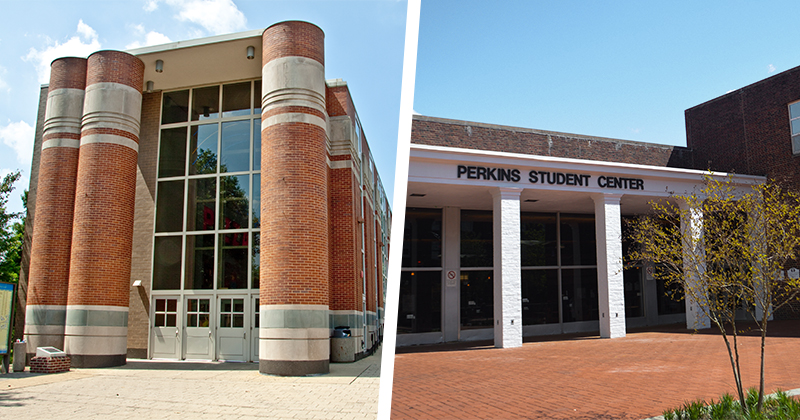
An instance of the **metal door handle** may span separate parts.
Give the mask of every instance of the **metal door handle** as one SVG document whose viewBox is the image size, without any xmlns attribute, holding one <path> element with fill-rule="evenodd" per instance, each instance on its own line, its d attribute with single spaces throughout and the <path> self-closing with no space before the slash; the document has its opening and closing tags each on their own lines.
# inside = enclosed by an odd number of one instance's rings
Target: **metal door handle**
<svg viewBox="0 0 800 420">
<path fill-rule="evenodd" d="M 177 329 L 176 330 L 176 337 L 180 336 L 179 335 L 179 333 Z"/>
</svg>

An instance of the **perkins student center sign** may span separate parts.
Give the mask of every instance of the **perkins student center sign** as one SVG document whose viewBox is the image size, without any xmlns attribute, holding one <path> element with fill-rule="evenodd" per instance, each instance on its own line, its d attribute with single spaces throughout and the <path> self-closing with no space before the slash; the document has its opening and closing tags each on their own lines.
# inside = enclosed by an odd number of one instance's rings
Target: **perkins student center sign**
<svg viewBox="0 0 800 420">
<path fill-rule="evenodd" d="M 513 182 L 520 182 L 522 174 L 519 169 L 498 168 L 492 167 L 457 165 L 457 178 L 462 178 L 478 180 L 491 180 Z M 534 184 L 543 184 L 591 187 L 591 175 L 585 174 L 530 170 L 528 174 L 528 182 Z M 602 175 L 597 177 L 596 185 L 601 188 L 644 190 L 644 180 L 639 178 L 633 178 Z"/>
</svg>

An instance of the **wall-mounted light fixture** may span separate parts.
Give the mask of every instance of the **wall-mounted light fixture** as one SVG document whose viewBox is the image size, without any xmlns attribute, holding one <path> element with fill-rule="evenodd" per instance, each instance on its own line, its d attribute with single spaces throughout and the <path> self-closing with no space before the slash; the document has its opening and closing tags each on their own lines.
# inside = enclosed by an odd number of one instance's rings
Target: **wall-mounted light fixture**
<svg viewBox="0 0 800 420">
<path fill-rule="evenodd" d="M 141 280 L 138 280 L 134 281 L 134 282 L 132 286 L 135 287 L 142 287 L 142 283 Z"/>
<path fill-rule="evenodd" d="M 255 48 L 252 46 L 248 46 L 247 49 L 247 59 L 250 60 L 254 59 L 255 57 Z"/>
<path fill-rule="evenodd" d="M 148 93 L 152 93 L 154 89 L 154 82 L 152 81 L 147 81 L 146 84 L 146 92 Z"/>
<path fill-rule="evenodd" d="M 163 71 L 163 67 L 164 63 L 163 60 L 159 60 L 161 59 L 157 60 L 156 61 L 156 66 L 155 71 L 158 73 L 162 73 Z"/>
</svg>

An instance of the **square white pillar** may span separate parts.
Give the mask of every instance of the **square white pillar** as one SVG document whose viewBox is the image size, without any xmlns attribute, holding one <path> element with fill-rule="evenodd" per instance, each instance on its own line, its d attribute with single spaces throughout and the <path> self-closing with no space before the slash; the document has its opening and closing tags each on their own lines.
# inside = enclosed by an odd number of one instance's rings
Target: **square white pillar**
<svg viewBox="0 0 800 420">
<path fill-rule="evenodd" d="M 690 207 L 685 202 L 680 202 L 679 206 L 681 210 L 681 229 L 683 240 L 683 254 L 684 272 L 687 276 L 686 283 L 688 287 L 694 287 L 702 280 L 698 277 L 705 269 L 706 262 L 703 235 L 703 213 L 701 209 Z M 685 291 L 684 295 L 686 308 L 686 324 L 688 329 L 703 329 L 710 328 L 710 320 L 703 310 L 704 299 L 701 295 L 697 299 Z M 692 266 L 697 267 L 692 270 Z"/>
<path fill-rule="evenodd" d="M 494 337 L 495 347 L 502 348 L 522 347 L 522 328 L 520 226 L 520 195 L 523 189 L 515 188 L 497 188 L 492 190 L 493 204 L 494 278 L 493 284 L 494 320 Z"/>
<path fill-rule="evenodd" d="M 602 338 L 613 338 L 624 337 L 626 333 L 622 255 L 622 238 L 620 204 L 621 194 L 602 194 L 593 196 L 595 207 L 596 248 L 597 256 L 598 284 L 599 318 L 600 334 Z"/>
</svg>

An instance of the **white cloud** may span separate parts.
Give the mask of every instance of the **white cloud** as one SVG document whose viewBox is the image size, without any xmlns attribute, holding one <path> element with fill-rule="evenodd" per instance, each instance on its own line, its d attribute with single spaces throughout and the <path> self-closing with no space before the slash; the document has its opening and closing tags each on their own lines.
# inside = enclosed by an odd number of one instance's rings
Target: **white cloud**
<svg viewBox="0 0 800 420">
<path fill-rule="evenodd" d="M 774 65 L 773 64 L 769 64 L 768 67 L 768 73 L 772 73 L 775 72 L 776 69 Z"/>
<path fill-rule="evenodd" d="M 167 4 L 179 10 L 176 19 L 183 21 L 188 21 L 199 25 L 214 34 L 223 34 L 245 29 L 246 27 L 246 17 L 231 0 L 166 0 Z"/>
<path fill-rule="evenodd" d="M 62 57 L 70 56 L 87 57 L 88 55 L 101 49 L 101 45 L 99 41 L 97 32 L 92 28 L 79 19 L 76 34 L 63 43 L 56 42 L 40 51 L 31 47 L 29 53 L 22 59 L 33 63 L 37 71 L 39 82 L 44 84 L 49 82 L 50 74 L 50 65 L 53 60 Z"/>
<path fill-rule="evenodd" d="M 0 126 L 0 139 L 6 145 L 12 148 L 16 153 L 16 157 L 19 164 L 23 167 L 27 167 L 31 164 L 33 151 L 34 138 L 35 132 L 34 128 L 23 121 L 13 122 L 9 120 L 6 126 Z"/>
<path fill-rule="evenodd" d="M 151 31 L 145 34 L 144 33 L 144 28 L 140 25 L 136 26 L 137 32 L 142 33 L 144 37 L 144 41 L 135 41 L 127 45 L 126 44 L 126 49 L 131 49 L 155 45 L 163 44 L 167 43 L 172 42 L 170 38 L 165 35 L 155 31 Z"/>
<path fill-rule="evenodd" d="M 147 0 L 145 3 L 144 9 L 146 12 L 150 12 L 155 11 L 158 7 L 158 0 Z"/>
</svg>

